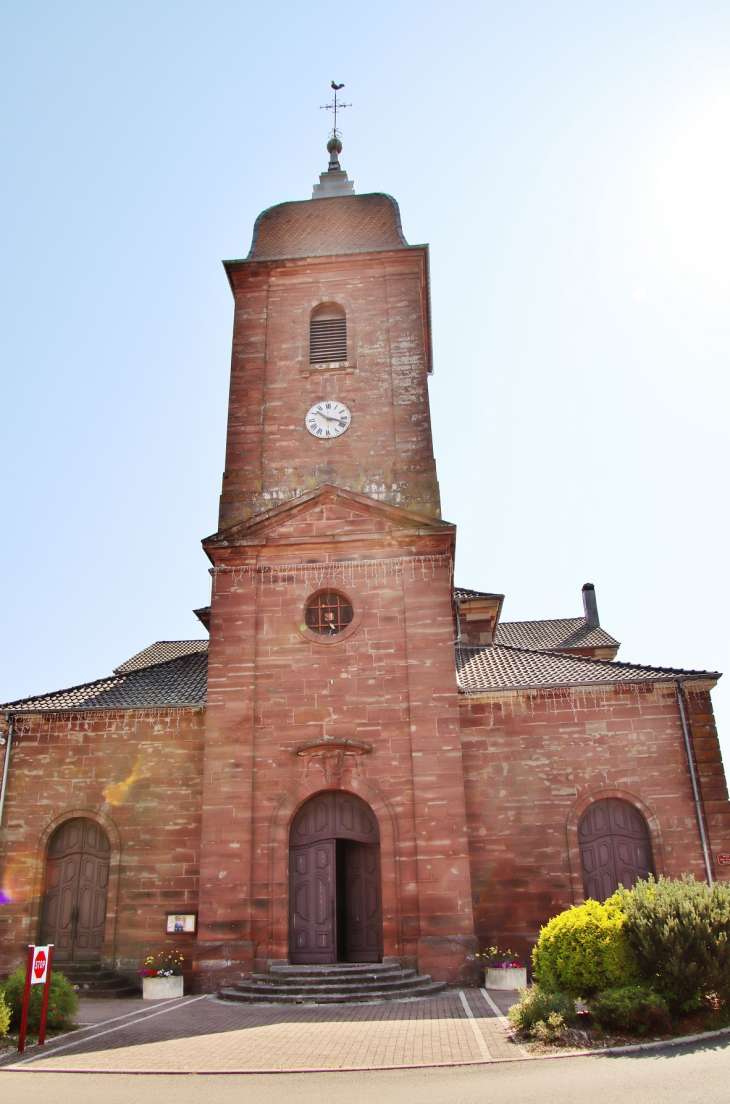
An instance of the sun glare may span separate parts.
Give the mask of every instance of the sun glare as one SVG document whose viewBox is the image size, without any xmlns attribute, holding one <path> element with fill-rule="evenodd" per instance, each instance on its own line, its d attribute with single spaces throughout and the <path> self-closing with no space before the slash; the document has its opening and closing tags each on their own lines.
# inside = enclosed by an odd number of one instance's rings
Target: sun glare
<svg viewBox="0 0 730 1104">
<path fill-rule="evenodd" d="M 653 264 L 661 281 L 687 308 L 712 318 L 714 322 L 730 323 L 730 156 L 730 89 L 724 87 L 687 110 L 665 133 L 647 161 L 642 217 Z"/>
</svg>

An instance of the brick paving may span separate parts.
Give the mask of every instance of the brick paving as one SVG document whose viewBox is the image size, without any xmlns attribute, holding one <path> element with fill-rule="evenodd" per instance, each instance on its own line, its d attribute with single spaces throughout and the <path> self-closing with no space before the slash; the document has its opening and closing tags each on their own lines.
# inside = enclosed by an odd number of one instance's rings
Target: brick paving
<svg viewBox="0 0 730 1104">
<path fill-rule="evenodd" d="M 62 1036 L 41 1052 L 31 1048 L 21 1058 L 24 1069 L 81 1072 L 234 1072 L 374 1069 L 479 1063 L 524 1057 L 523 1049 L 508 1041 L 508 1025 L 477 989 L 452 990 L 429 999 L 337 1006 L 298 1006 L 238 1005 L 207 997 L 148 1005 L 142 1011 L 121 1000 L 112 1017 L 87 1029 L 77 1037 Z M 503 1011 L 516 999 L 516 993 L 488 994 Z"/>
</svg>

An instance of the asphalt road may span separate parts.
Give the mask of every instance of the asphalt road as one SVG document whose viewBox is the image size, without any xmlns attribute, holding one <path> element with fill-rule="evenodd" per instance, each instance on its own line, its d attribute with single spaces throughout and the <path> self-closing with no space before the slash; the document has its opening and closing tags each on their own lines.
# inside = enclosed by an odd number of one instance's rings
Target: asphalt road
<svg viewBox="0 0 730 1104">
<path fill-rule="evenodd" d="M 723 1038 L 709 1043 L 616 1057 L 570 1058 L 469 1067 L 351 1073 L 243 1075 L 121 1075 L 0 1072 L 0 1100 L 15 1104 L 127 1104 L 210 1104 L 430 1104 L 592 1104 L 730 1104 L 730 1040 Z"/>
</svg>

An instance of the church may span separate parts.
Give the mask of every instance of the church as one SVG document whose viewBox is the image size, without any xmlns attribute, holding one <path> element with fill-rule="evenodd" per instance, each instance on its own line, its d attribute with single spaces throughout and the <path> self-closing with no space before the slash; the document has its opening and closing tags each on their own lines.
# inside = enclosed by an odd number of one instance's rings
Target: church
<svg viewBox="0 0 730 1104">
<path fill-rule="evenodd" d="M 210 606 L 197 610 L 203 639 L 156 642 L 118 665 L 107 678 L 1 706 L 0 974 L 20 965 L 27 942 L 54 943 L 54 963 L 63 969 L 107 969 L 130 982 L 151 953 L 182 951 L 188 982 L 195 991 L 215 991 L 290 966 L 388 964 L 447 985 L 476 984 L 479 951 L 493 944 L 527 954 L 549 917 L 590 897 L 600 900 L 647 874 L 726 879 L 730 865 L 730 807 L 710 696 L 719 673 L 627 664 L 616 658 L 620 644 L 600 623 L 596 589 L 587 583 L 569 615 L 546 621 L 504 622 L 503 595 L 455 585 L 456 526 L 442 517 L 431 432 L 428 384 L 432 363 L 428 246 L 406 242 L 396 201 L 386 193 L 358 194 L 340 164 L 337 131 L 328 143 L 329 163 L 309 199 L 280 203 L 257 216 L 247 257 L 224 262 L 234 301 L 227 445 L 217 532 L 203 539 L 211 574 Z"/>
</svg>

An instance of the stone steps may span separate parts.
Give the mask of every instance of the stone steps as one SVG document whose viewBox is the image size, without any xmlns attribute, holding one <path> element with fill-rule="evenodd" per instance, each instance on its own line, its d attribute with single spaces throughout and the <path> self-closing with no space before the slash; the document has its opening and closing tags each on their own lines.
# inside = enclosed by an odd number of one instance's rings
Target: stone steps
<svg viewBox="0 0 730 1104">
<path fill-rule="evenodd" d="M 250 979 L 222 988 L 217 995 L 224 1000 L 246 1003 L 313 1004 L 357 1003 L 430 997 L 444 991 L 446 984 L 432 981 L 429 975 L 419 975 L 415 969 L 404 969 L 397 965 L 367 965 L 333 964 L 322 966 L 273 966 L 268 974 L 253 975 Z"/>
<path fill-rule="evenodd" d="M 106 999 L 137 996 L 141 993 L 141 986 L 135 984 L 112 970 L 86 963 L 59 963 L 57 968 L 64 974 L 80 997 L 95 999 Z"/>
</svg>

